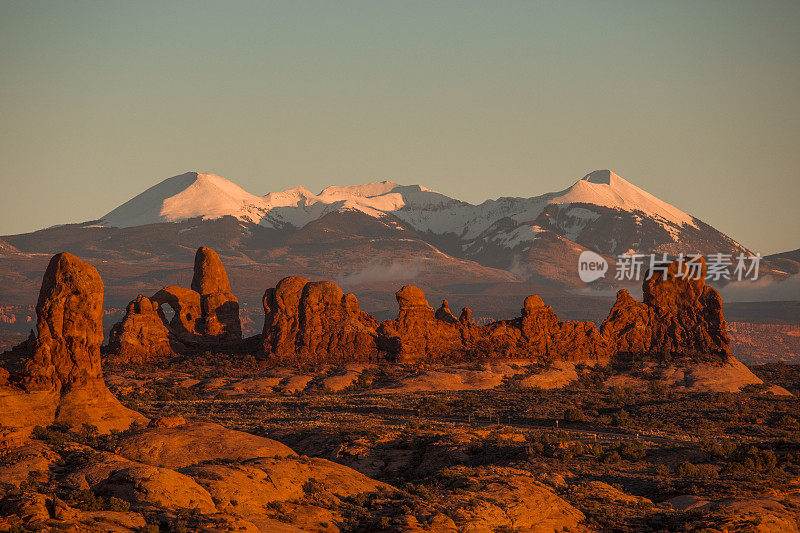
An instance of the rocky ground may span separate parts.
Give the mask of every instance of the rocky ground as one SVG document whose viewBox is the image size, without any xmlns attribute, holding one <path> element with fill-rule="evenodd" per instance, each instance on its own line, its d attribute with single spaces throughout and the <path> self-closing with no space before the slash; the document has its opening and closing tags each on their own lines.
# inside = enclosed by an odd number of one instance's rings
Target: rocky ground
<svg viewBox="0 0 800 533">
<path fill-rule="evenodd" d="M 728 332 L 731 338 L 731 351 L 739 359 L 748 364 L 763 364 L 781 361 L 795 364 L 800 363 L 800 325 L 794 324 L 756 324 L 736 322 L 728 323 Z"/>
<path fill-rule="evenodd" d="M 150 426 L 99 436 L 91 425 L 38 428 L 28 446 L 5 452 L 0 468 L 6 529 L 21 531 L 53 527 L 81 531 L 213 531 L 236 530 L 269 531 L 797 531 L 800 515 L 800 401 L 786 391 L 800 389 L 800 368 L 784 365 L 757 373 L 781 378 L 782 389 L 763 383 L 744 384 L 742 393 L 676 387 L 665 378 L 683 369 L 682 361 L 618 363 L 614 365 L 540 365 L 526 360 L 455 366 L 431 365 L 362 365 L 267 369 L 248 357 L 229 357 L 227 365 L 200 357 L 163 366 L 106 367 L 106 382 L 123 404 L 151 418 Z"/>
<path fill-rule="evenodd" d="M 352 365 L 338 368 L 274 369 L 255 373 L 253 368 L 177 365 L 170 369 L 131 369 L 108 376 L 109 385 L 127 405 L 149 416 L 181 416 L 188 420 L 211 421 L 285 444 L 299 454 L 326 459 L 400 490 L 366 492 L 355 498 L 339 498 L 338 515 L 331 515 L 332 527 L 353 531 L 509 531 L 580 530 L 632 531 L 687 530 L 734 531 L 796 531 L 800 513 L 800 403 L 783 389 L 757 383 L 744 386 L 744 392 L 715 392 L 674 388 L 663 379 L 667 365 L 628 364 L 626 368 L 595 367 L 547 368 L 521 361 L 461 368 Z M 291 513 L 299 503 L 283 499 L 270 517 L 294 524 Z M 224 468 L 249 473 L 264 467 L 241 460 Z M 259 504 L 248 501 L 227 509 L 231 514 L 252 513 Z M 800 379 L 783 382 L 787 389 L 798 390 Z M 196 475 L 192 467 L 179 465 L 181 474 Z M 238 481 L 226 469 L 219 477 Z M 615 385 L 621 376 L 629 378 L 626 386 Z M 209 481 L 194 477 L 205 488 Z"/>
<path fill-rule="evenodd" d="M 753 371 L 729 355 L 719 296 L 712 290 L 670 278 L 647 290 L 644 304 L 621 291 L 601 335 L 575 323 L 561 323 L 536 295 L 526 298 L 521 318 L 484 328 L 473 323 L 466 309 L 457 320 L 444 304 L 434 313 L 419 289 L 406 287 L 398 292 L 399 319 L 380 324 L 359 310 L 354 298 L 331 284 L 306 284 L 297 300 L 297 291 L 267 290 L 265 310 L 282 310 L 258 346 L 241 339 L 237 305 L 216 253 L 200 248 L 191 289 L 170 286 L 152 297 L 134 299 L 112 338 L 120 341 L 117 357 L 101 356 L 104 285 L 96 269 L 71 254 L 54 255 L 43 277 L 36 313 L 38 334 L 2 355 L 0 370 L 0 530 L 19 531 L 524 531 L 798 531 L 800 500 L 800 370 L 787 364 L 765 365 Z M 425 357 L 447 351 L 442 344 L 497 331 L 537 350 L 523 350 L 531 359 L 500 357 L 497 342 L 466 357 Z M 378 350 L 377 338 L 405 358 L 355 357 L 346 347 Z M 121 357 L 134 341 L 164 350 L 138 359 Z M 572 347 L 613 352 L 613 357 L 584 357 L 567 347 L 577 337 L 585 340 Z M 159 298 L 178 300 L 172 321 L 160 316 Z M 301 357 L 276 360 L 275 354 L 293 350 Z M 304 313 L 294 329 L 293 300 Z M 555 348 L 567 350 L 560 357 L 543 357 Z"/>
</svg>

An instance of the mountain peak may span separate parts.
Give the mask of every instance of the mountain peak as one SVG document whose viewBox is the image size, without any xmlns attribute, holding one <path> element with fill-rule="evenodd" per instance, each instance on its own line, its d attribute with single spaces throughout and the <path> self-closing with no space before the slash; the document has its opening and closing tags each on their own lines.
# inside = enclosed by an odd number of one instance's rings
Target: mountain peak
<svg viewBox="0 0 800 533">
<path fill-rule="evenodd" d="M 606 169 L 601 170 L 596 170 L 584 176 L 583 180 L 591 183 L 600 184 L 611 185 L 613 177 L 614 178 L 622 179 L 618 175 L 611 171 Z"/>
<path fill-rule="evenodd" d="M 241 220 L 273 227 L 300 227 L 332 210 L 358 210 L 379 219 L 389 212 L 426 231 L 451 232 L 463 236 L 477 234 L 489 227 L 499 218 L 510 215 L 520 219 L 534 220 L 547 204 L 582 204 L 626 211 L 640 217 L 653 217 L 672 231 L 684 225 L 696 226 L 693 217 L 628 182 L 610 170 L 604 169 L 591 172 L 563 191 L 520 200 L 524 205 L 506 206 L 513 211 L 504 214 L 505 207 L 497 207 L 494 203 L 478 206 L 458 201 L 418 185 L 403 185 L 387 180 L 358 185 L 327 186 L 318 195 L 301 186 L 260 196 L 253 195 L 227 179 L 211 173 L 189 172 L 164 180 L 102 217 L 103 225 L 125 227 L 163 222 L 173 222 L 199 217 L 209 220 L 231 215 Z"/>
<path fill-rule="evenodd" d="M 589 204 L 632 212 L 639 212 L 679 227 L 683 225 L 696 226 L 693 217 L 636 186 L 609 170 L 595 170 L 576 182 L 573 186 L 554 197 L 550 202 L 559 204 L 580 203 Z"/>
<path fill-rule="evenodd" d="M 187 172 L 186 173 L 168 178 L 150 188 L 103 216 L 101 220 L 107 225 L 118 227 L 128 227 L 159 222 L 172 222 L 197 217 L 209 219 L 218 218 L 228 214 L 257 221 L 249 206 L 257 205 L 260 199 L 246 191 L 228 179 L 209 173 Z"/>
</svg>

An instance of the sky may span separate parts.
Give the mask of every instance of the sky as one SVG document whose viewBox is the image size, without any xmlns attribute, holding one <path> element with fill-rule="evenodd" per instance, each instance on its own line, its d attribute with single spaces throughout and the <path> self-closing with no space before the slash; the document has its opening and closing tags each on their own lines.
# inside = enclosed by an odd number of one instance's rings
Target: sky
<svg viewBox="0 0 800 533">
<path fill-rule="evenodd" d="M 96 219 L 161 180 L 191 170 L 219 174 L 257 195 L 303 185 L 316 193 L 329 184 L 356 184 L 385 179 L 427 187 L 473 203 L 502 196 L 531 196 L 564 189 L 591 170 L 608 168 L 645 190 L 718 228 L 754 251 L 766 254 L 800 248 L 800 1 L 510 1 L 232 2 L 0 1 L 0 235 L 21 233 L 57 224 Z"/>
</svg>

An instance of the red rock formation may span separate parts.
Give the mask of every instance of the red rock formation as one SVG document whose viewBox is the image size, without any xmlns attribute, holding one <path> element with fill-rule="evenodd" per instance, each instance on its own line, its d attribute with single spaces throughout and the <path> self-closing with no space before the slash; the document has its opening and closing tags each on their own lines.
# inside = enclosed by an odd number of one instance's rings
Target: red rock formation
<svg viewBox="0 0 800 533">
<path fill-rule="evenodd" d="M 459 320 L 454 316 L 450 310 L 449 305 L 446 299 L 444 299 L 440 308 L 436 312 L 434 316 L 438 319 L 446 322 L 455 323 Z"/>
<path fill-rule="evenodd" d="M 319 363 L 374 360 L 381 357 L 396 361 L 435 360 L 471 360 L 477 358 L 538 358 L 548 360 L 604 360 L 619 352 L 651 353 L 664 351 L 729 354 L 728 341 L 719 293 L 704 284 L 705 263 L 699 280 L 685 279 L 675 262 L 664 277 L 659 273 L 644 283 L 644 302 L 637 302 L 623 289 L 599 332 L 592 322 L 563 322 L 536 294 L 526 298 L 520 317 L 483 326 L 472 323 L 470 309 L 464 308 L 457 320 L 445 299 L 435 313 L 420 288 L 406 285 L 396 293 L 399 309 L 397 318 L 379 323 L 370 315 L 360 311 L 356 296 L 344 292 L 333 282 L 312 282 L 300 277 L 287 277 L 264 293 L 265 322 L 261 340 L 263 351 L 271 361 Z M 112 330 L 111 351 L 165 353 L 168 347 L 185 346 L 191 348 L 232 347 L 241 341 L 241 328 L 238 318 L 238 302 L 231 292 L 227 276 L 217 254 L 203 247 L 197 251 L 192 289 L 168 286 L 155 294 L 149 307 L 141 298 L 129 306 L 125 319 Z M 170 304 L 176 314 L 163 328 L 164 319 L 157 306 Z"/>
<path fill-rule="evenodd" d="M 545 306 L 540 297 L 534 295 L 526 298 L 521 317 L 508 321 L 501 321 L 482 326 L 471 323 L 471 311 L 465 307 L 459 319 L 455 319 L 445 301 L 440 309 L 434 314 L 421 290 L 412 286 L 405 286 L 396 294 L 400 309 L 397 319 L 383 322 L 379 330 L 379 344 L 390 357 L 402 361 L 412 361 L 421 359 L 458 360 L 468 360 L 482 358 L 534 358 L 572 360 L 587 360 L 604 359 L 609 357 L 607 345 L 596 330 L 593 323 L 579 322 L 560 322 L 550 306 Z"/>
<path fill-rule="evenodd" d="M 201 299 L 199 293 L 193 290 L 177 286 L 168 286 L 158 291 L 151 297 L 152 301 L 160 307 L 167 304 L 173 311 L 173 318 L 168 322 L 169 331 L 181 342 L 185 344 L 193 344 L 201 342 L 202 338 L 201 333 L 202 314 L 201 309 Z"/>
<path fill-rule="evenodd" d="M 695 352 L 725 356 L 730 354 L 727 326 L 722 311 L 722 299 L 718 292 L 705 284 L 706 264 L 701 258 L 701 271 L 695 280 L 687 266 L 676 260 L 669 266 L 666 275 L 659 271 L 643 283 L 643 302 L 636 301 L 624 290 L 618 291 L 617 300 L 600 329 L 611 344 L 614 352 L 657 353 L 664 351 L 688 354 Z"/>
<path fill-rule="evenodd" d="M 123 320 L 112 327 L 109 336 L 108 351 L 114 355 L 114 360 L 139 363 L 152 362 L 177 355 L 173 347 L 179 348 L 181 344 L 172 336 L 166 325 L 166 320 L 158 304 L 139 294 L 136 300 L 132 301 L 127 307 Z"/>
<path fill-rule="evenodd" d="M 163 287 L 149 300 L 141 296 L 129 304 L 124 318 L 111 329 L 108 350 L 114 360 L 119 362 L 146 361 L 198 349 L 229 349 L 241 343 L 242 338 L 238 299 L 231 292 L 228 277 L 219 257 L 212 249 L 202 247 L 197 250 L 191 289 L 175 286 Z M 173 317 L 167 322 L 162 308 L 165 304 L 174 311 Z M 151 306 L 143 304 L 146 299 Z"/>
<path fill-rule="evenodd" d="M 6 358 L 12 365 L 16 364 L 15 372 L 7 377 L 5 385 L 0 390 L 0 426 L 28 427 L 38 424 L 46 425 L 54 421 L 78 425 L 85 422 L 94 424 L 102 431 L 127 428 L 134 420 L 145 420 L 142 416 L 123 407 L 105 386 L 101 372 L 100 348 L 103 338 L 102 324 L 103 308 L 103 283 L 96 270 L 73 255 L 61 252 L 52 258 L 45 273 L 36 309 L 38 334 L 31 352 L 23 350 Z"/>
<path fill-rule="evenodd" d="M 454 319 L 446 303 L 435 313 L 429 304 L 422 290 L 415 286 L 404 286 L 395 294 L 399 307 L 398 318 L 380 323 L 378 343 L 382 350 L 392 359 L 402 362 L 413 361 L 422 358 L 436 359 L 449 358 L 461 359 L 467 356 L 479 346 L 482 328 L 469 322 L 461 323 Z"/>
<path fill-rule="evenodd" d="M 616 352 L 635 353 L 642 353 L 650 350 L 652 338 L 651 321 L 651 309 L 645 304 L 634 299 L 627 290 L 623 289 L 617 292 L 617 299 L 608 316 L 601 326 L 601 331 L 613 346 Z"/>
<path fill-rule="evenodd" d="M 309 282 L 303 278 L 291 277 L 281 280 L 275 288 L 266 290 L 264 297 L 265 321 L 264 334 L 264 351 L 273 361 L 296 362 L 331 362 L 371 360 L 381 357 L 403 362 L 423 359 L 440 360 L 466 360 L 490 357 L 535 357 L 569 359 L 600 359 L 608 357 L 607 345 L 591 323 L 560 322 L 550 307 L 545 306 L 539 297 L 528 297 L 522 317 L 481 327 L 471 322 L 471 310 L 464 308 L 459 319 L 452 314 L 446 301 L 435 313 L 420 288 L 406 285 L 396 293 L 399 309 L 398 318 L 378 324 L 373 317 L 360 311 L 354 295 L 343 295 L 342 290 L 332 282 Z"/>
<path fill-rule="evenodd" d="M 36 308 L 38 337 L 34 354 L 27 362 L 24 383 L 28 390 L 55 385 L 59 390 L 65 385 L 97 378 L 101 374 L 99 350 L 103 340 L 102 324 L 104 287 L 101 279 L 95 268 L 84 263 L 72 254 L 62 253 L 52 258 L 45 272 Z"/>
<path fill-rule="evenodd" d="M 359 312 L 354 295 L 344 296 L 339 288 L 331 282 L 311 283 L 302 278 L 290 277 L 281 281 L 275 289 L 268 289 L 264 296 L 265 319 L 264 340 L 265 352 L 273 358 L 288 361 L 319 361 L 364 360 L 380 357 L 402 362 L 421 360 L 470 360 L 478 358 L 536 358 L 548 360 L 605 360 L 620 352 L 652 353 L 667 350 L 675 352 L 729 354 L 725 322 L 718 293 L 705 285 L 703 278 L 693 281 L 680 276 L 675 262 L 664 279 L 659 274 L 644 283 L 644 302 L 635 301 L 625 290 L 619 292 L 617 301 L 599 332 L 592 322 L 562 322 L 538 295 L 526 297 L 520 318 L 479 326 L 471 322 L 471 311 L 465 307 L 457 320 L 445 300 L 437 311 L 430 306 L 422 290 L 413 286 L 404 286 L 396 293 L 399 309 L 397 318 L 377 325 L 373 317 Z M 344 302 L 352 298 L 353 309 L 349 310 Z"/>
<path fill-rule="evenodd" d="M 345 294 L 334 282 L 311 282 L 299 277 L 287 277 L 280 281 L 275 288 L 267 289 L 264 295 L 265 322 L 263 334 L 264 351 L 272 361 L 325 363 L 364 360 L 376 360 L 378 353 L 376 342 L 377 321 L 370 315 L 360 311 L 358 301 L 353 294 Z"/>
<path fill-rule="evenodd" d="M 194 273 L 191 288 L 199 294 L 201 311 L 200 329 L 202 335 L 217 342 L 228 343 L 241 341 L 242 335 L 238 301 L 231 291 L 227 274 L 218 255 L 211 248 L 202 247 L 197 250 L 195 258 Z"/>
</svg>

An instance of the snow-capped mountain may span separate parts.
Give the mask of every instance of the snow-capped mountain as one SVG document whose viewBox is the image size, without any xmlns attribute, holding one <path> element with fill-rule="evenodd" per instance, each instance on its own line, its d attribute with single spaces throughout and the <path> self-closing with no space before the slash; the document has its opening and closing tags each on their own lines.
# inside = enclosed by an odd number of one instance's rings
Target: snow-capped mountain
<svg viewBox="0 0 800 533">
<path fill-rule="evenodd" d="M 213 219 L 229 216 L 256 223 L 263 216 L 262 199 L 249 193 L 229 180 L 212 174 L 200 174 L 193 172 L 183 174 L 169 178 L 152 187 L 105 215 L 102 220 L 106 225 L 123 228 L 163 222 L 176 222 L 197 217 Z"/>
<path fill-rule="evenodd" d="M 213 174 L 190 172 L 164 180 L 100 218 L 104 225 L 122 228 L 165 222 L 174 222 L 200 217 L 206 221 L 228 216 L 270 228 L 300 227 L 331 212 L 359 211 L 375 218 L 379 218 L 403 208 L 409 200 L 416 201 L 421 205 L 432 203 L 438 205 L 436 200 L 427 196 L 451 199 L 418 186 L 405 187 L 389 181 L 352 186 L 331 186 L 315 195 L 302 186 L 261 196 L 251 194 L 229 180 Z M 423 194 L 416 198 L 414 192 Z"/>
<path fill-rule="evenodd" d="M 57 226 L 25 234 L 0 236 L 0 303 L 33 305 L 29 298 L 38 290 L 41 273 L 52 253 L 67 250 L 94 264 L 104 278 L 107 305 L 123 308 L 138 293 L 149 295 L 165 285 L 183 285 L 198 246 L 210 246 L 222 256 L 240 301 L 259 309 L 264 289 L 288 275 L 300 275 L 312 280 L 333 279 L 357 294 L 364 308 L 386 319 L 397 310 L 392 292 L 406 283 L 422 286 L 431 302 L 447 297 L 453 307 L 468 303 L 480 317 L 510 316 L 519 309 L 521 295 L 540 294 L 566 318 L 601 320 L 610 303 L 604 299 L 617 284 L 611 278 L 594 282 L 598 290 L 589 295 L 577 274 L 578 256 L 588 248 L 613 261 L 617 254 L 633 251 L 644 253 L 737 253 L 744 249 L 732 239 L 694 217 L 644 191 L 610 171 L 602 170 L 572 181 L 564 190 L 530 197 L 502 197 L 474 205 L 417 185 L 402 185 L 388 181 L 352 186 L 330 186 L 315 194 L 302 186 L 258 196 L 219 176 L 192 172 L 166 179 L 114 209 L 99 220 Z M 786 276 L 796 271 L 796 262 L 785 259 L 778 269 L 763 264 L 761 271 Z"/>
<path fill-rule="evenodd" d="M 461 255 L 479 260 L 483 257 L 495 266 L 507 267 L 511 262 L 507 251 L 526 252 L 548 231 L 584 247 L 608 255 L 630 252 L 652 253 L 735 252 L 745 250 L 738 243 L 694 217 L 640 189 L 609 170 L 598 170 L 587 175 L 563 191 L 531 197 L 505 197 L 475 205 L 455 199 L 418 185 L 405 186 L 388 181 L 351 186 L 331 186 L 315 194 L 302 187 L 255 196 L 225 178 L 214 175 L 190 172 L 164 180 L 102 217 L 101 225 L 122 228 L 199 218 L 210 220 L 230 216 L 244 222 L 275 229 L 298 229 L 330 213 L 359 212 L 393 227 L 446 238 L 448 248 L 461 250 Z M 498 260 L 498 250 L 507 250 Z"/>
</svg>

